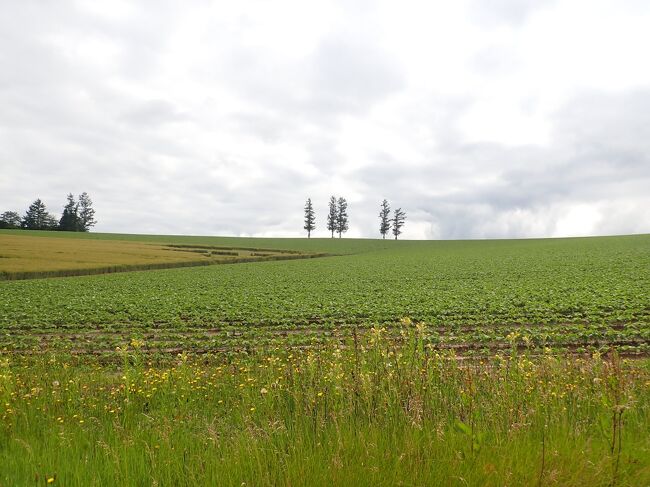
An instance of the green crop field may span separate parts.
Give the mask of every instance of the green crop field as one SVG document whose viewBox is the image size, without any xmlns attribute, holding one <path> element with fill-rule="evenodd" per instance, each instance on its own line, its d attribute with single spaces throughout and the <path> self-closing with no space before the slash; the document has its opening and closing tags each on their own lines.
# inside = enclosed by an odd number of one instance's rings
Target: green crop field
<svg viewBox="0 0 650 487">
<path fill-rule="evenodd" d="M 49 279 L 1 284 L 0 325 L 6 333 L 0 339 L 0 347 L 10 351 L 41 351 L 49 349 L 112 354 L 115 347 L 132 338 L 145 338 L 150 353 L 219 351 L 227 348 L 273 344 L 302 345 L 336 334 L 348 334 L 353 328 L 385 327 L 389 333 L 404 316 L 428 324 L 427 341 L 439 348 L 452 348 L 464 353 L 484 353 L 511 345 L 507 337 L 517 334 L 519 343 L 535 348 L 557 347 L 580 351 L 607 350 L 612 344 L 625 353 L 647 353 L 650 337 L 650 237 L 644 236 L 572 239 L 503 241 L 415 242 L 360 240 L 288 240 L 156 237 L 157 241 L 180 244 L 276 248 L 342 255 L 301 261 L 253 263 L 66 279 Z"/>
<path fill-rule="evenodd" d="M 650 485 L 650 239 L 649 235 L 563 239 L 459 241 L 412 241 L 332 239 L 253 239 L 28 232 L 32 238 L 65 239 L 68 247 L 93 241 L 240 249 L 250 252 L 293 251 L 319 258 L 245 263 L 0 282 L 0 485 L 341 485 Z M 25 233 L 0 230 L 0 238 Z"/>
</svg>

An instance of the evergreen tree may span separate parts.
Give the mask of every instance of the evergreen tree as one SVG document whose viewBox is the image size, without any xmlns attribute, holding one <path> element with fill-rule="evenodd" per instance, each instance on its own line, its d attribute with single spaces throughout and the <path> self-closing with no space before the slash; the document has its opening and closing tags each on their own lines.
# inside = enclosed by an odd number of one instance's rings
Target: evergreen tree
<svg viewBox="0 0 650 487">
<path fill-rule="evenodd" d="M 380 233 L 384 239 L 389 232 L 391 227 L 390 214 L 390 207 L 388 202 L 385 198 L 381 204 L 381 208 L 379 216 L 380 220 Z"/>
<path fill-rule="evenodd" d="M 50 228 L 52 216 L 47 212 L 45 204 L 39 199 L 36 199 L 29 207 L 22 221 L 22 227 L 31 230 L 44 230 Z"/>
<path fill-rule="evenodd" d="M 393 219 L 392 220 L 392 231 L 395 237 L 395 240 L 397 240 L 399 235 L 402 233 L 401 230 L 405 222 L 406 218 L 406 214 L 399 208 L 395 210 Z"/>
<path fill-rule="evenodd" d="M 94 219 L 95 211 L 92 207 L 92 201 L 87 193 L 83 192 L 79 197 L 78 209 L 78 213 L 79 231 L 88 232 L 90 228 L 98 222 Z"/>
<path fill-rule="evenodd" d="M 347 202 L 344 198 L 340 197 L 337 202 L 336 228 L 336 230 L 341 239 L 342 233 L 346 232 L 349 228 L 348 221 L 347 206 Z"/>
<path fill-rule="evenodd" d="M 329 212 L 327 218 L 327 228 L 331 233 L 331 237 L 334 238 L 334 233 L 337 229 L 337 213 L 338 215 L 337 206 L 337 201 L 335 196 L 331 196 L 329 203 Z"/>
<path fill-rule="evenodd" d="M 20 215 L 16 212 L 10 211 L 6 211 L 0 215 L 0 229 L 13 229 L 20 228 L 21 224 L 21 219 Z"/>
<path fill-rule="evenodd" d="M 59 222 L 55 216 L 47 212 L 44 221 L 44 230 L 57 230 L 58 228 L 58 224 Z"/>
<path fill-rule="evenodd" d="M 78 231 L 81 229 L 80 220 L 78 215 L 78 211 L 79 207 L 71 192 L 67 197 L 67 203 L 64 207 L 63 213 L 59 222 L 58 229 L 64 231 Z"/>
<path fill-rule="evenodd" d="M 315 213 L 313 209 L 312 203 L 309 197 L 304 208 L 305 213 L 304 222 L 305 223 L 304 228 L 308 233 L 308 238 L 310 238 L 310 234 L 315 228 Z"/>
</svg>

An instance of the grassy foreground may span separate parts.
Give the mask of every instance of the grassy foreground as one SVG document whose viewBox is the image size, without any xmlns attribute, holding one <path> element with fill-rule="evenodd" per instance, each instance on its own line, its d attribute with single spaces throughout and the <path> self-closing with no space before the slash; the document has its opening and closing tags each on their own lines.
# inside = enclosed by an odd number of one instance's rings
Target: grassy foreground
<svg viewBox="0 0 650 487">
<path fill-rule="evenodd" d="M 135 340 L 119 351 L 123 361 L 120 367 L 93 364 L 89 359 L 60 361 L 55 355 L 5 360 L 0 370 L 0 400 L 4 406 L 0 424 L 0 485 L 283 485 L 650 485 L 650 364 L 646 361 L 623 361 L 616 356 L 579 358 L 546 356 L 533 360 L 514 350 L 483 362 L 463 362 L 424 345 L 425 325 L 404 321 L 399 340 L 387 340 L 379 327 L 342 345 L 336 340 L 318 349 L 287 350 L 277 349 L 249 354 L 241 353 L 196 359 L 181 355 L 169 366 L 152 366 L 142 352 L 143 342 Z"/>
</svg>

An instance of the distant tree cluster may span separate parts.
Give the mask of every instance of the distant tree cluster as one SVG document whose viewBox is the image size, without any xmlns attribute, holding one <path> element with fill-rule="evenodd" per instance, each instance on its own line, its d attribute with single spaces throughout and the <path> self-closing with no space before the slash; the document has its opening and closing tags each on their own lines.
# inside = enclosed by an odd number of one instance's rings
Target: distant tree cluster
<svg viewBox="0 0 650 487">
<path fill-rule="evenodd" d="M 338 200 L 335 196 L 331 196 L 329 203 L 329 209 L 327 217 L 327 228 L 331 233 L 333 239 L 336 232 L 340 238 L 349 228 L 349 224 L 347 210 L 347 202 L 345 198 L 339 197 Z"/>
<path fill-rule="evenodd" d="M 348 205 L 346 199 L 341 197 L 331 196 L 328 204 L 327 225 L 327 230 L 331 232 L 331 237 L 334 238 L 335 233 L 341 238 L 343 234 L 349 229 L 349 223 L 347 209 Z M 405 224 L 406 214 L 401 208 L 396 209 L 391 219 L 391 210 L 388 202 L 385 198 L 381 204 L 380 219 L 380 233 L 384 239 L 391 230 L 396 240 L 402 232 L 402 228 Z M 312 198 L 308 198 L 304 210 L 304 229 L 307 230 L 307 235 L 310 239 L 311 232 L 315 230 L 315 213 L 311 199 Z"/>
<path fill-rule="evenodd" d="M 23 217 L 13 211 L 6 211 L 0 215 L 0 228 L 11 229 L 20 228 L 30 230 L 52 230 L 86 232 L 96 224 L 95 213 L 91 199 L 85 191 L 79 197 L 77 202 L 72 193 L 68 194 L 62 215 L 59 219 L 47 211 L 46 206 L 39 197 L 29 207 Z"/>
<path fill-rule="evenodd" d="M 379 217 L 380 219 L 380 233 L 384 239 L 391 230 L 396 240 L 402 232 L 401 228 L 405 225 L 406 216 L 405 212 L 400 208 L 395 209 L 392 218 L 390 218 L 390 206 L 387 200 L 385 198 L 381 204 Z"/>
<path fill-rule="evenodd" d="M 347 203 L 346 198 L 331 196 L 329 203 L 329 211 L 327 217 L 327 228 L 331 233 L 333 239 L 336 232 L 341 239 L 342 234 L 346 232 L 349 228 L 349 224 L 347 210 Z M 308 233 L 308 238 L 310 238 L 311 232 L 316 228 L 315 223 L 315 212 L 310 198 L 308 198 L 304 210 L 304 228 Z"/>
<path fill-rule="evenodd" d="M 338 232 L 339 238 L 347 231 L 349 227 L 347 211 L 347 201 L 341 197 L 337 199 L 335 196 L 331 196 L 329 203 L 329 211 L 327 217 L 327 228 L 331 233 L 332 238 L 334 238 L 334 234 Z M 316 228 L 315 223 L 315 212 L 310 198 L 308 198 L 304 210 L 304 228 L 308 233 L 308 238 L 310 238 L 311 232 Z"/>
</svg>

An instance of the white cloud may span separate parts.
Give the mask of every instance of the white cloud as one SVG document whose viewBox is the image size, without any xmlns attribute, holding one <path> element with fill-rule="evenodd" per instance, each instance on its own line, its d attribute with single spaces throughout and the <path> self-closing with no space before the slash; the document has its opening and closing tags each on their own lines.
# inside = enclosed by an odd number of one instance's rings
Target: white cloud
<svg viewBox="0 0 650 487">
<path fill-rule="evenodd" d="M 593 205 L 583 204 L 579 204 L 574 206 L 569 206 L 567 211 L 557 220 L 555 229 L 553 236 L 559 237 L 574 236 L 586 236 L 594 234 L 601 219 L 601 215 L 597 208 Z"/>
<path fill-rule="evenodd" d="M 315 203 L 318 217 L 316 236 L 327 236 L 323 219 L 330 194 L 346 196 L 350 203 L 350 236 L 377 236 L 378 204 L 385 197 L 408 212 L 404 238 L 507 237 L 649 232 L 647 187 L 650 182 L 650 65 L 645 63 L 650 7 L 645 1 L 511 1 L 424 2 L 252 1 L 238 2 L 106 2 L 8 3 L 0 20 L 0 210 L 23 210 L 38 196 L 58 212 L 68 192 L 88 191 L 95 201 L 100 231 L 300 236 L 303 202 L 309 195 Z"/>
</svg>

